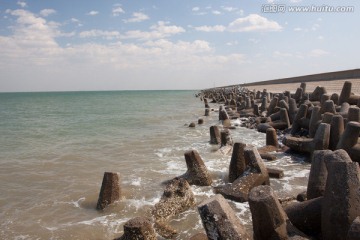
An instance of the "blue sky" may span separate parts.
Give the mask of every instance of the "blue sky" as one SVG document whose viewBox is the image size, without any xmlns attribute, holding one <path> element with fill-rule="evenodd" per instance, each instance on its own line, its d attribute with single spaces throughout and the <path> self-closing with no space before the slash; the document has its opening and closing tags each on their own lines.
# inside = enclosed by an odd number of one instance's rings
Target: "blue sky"
<svg viewBox="0 0 360 240">
<path fill-rule="evenodd" d="M 360 2 L 356 0 L 351 1 L 313 0 L 239 0 L 235 1 L 173 0 L 162 1 L 82 0 L 73 1 L 55 0 L 44 1 L 38 0 L 0 0 L 0 92 L 9 91 L 55 91 L 149 89 L 199 89 L 324 72 L 359 68 L 360 52 L 358 45 L 360 37 Z M 293 7 L 298 7 L 296 13 Z"/>
</svg>

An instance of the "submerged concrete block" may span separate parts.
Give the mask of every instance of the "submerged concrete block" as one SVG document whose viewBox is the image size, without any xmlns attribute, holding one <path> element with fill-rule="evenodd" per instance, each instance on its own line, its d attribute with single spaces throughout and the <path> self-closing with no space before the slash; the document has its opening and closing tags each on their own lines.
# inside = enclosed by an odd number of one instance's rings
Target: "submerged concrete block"
<svg viewBox="0 0 360 240">
<path fill-rule="evenodd" d="M 246 164 L 244 154 L 244 150 L 246 146 L 246 144 L 240 142 L 236 142 L 233 147 L 233 150 L 229 168 L 229 182 L 231 183 L 233 182 L 240 176 L 244 173 L 246 166 Z"/>
<path fill-rule="evenodd" d="M 127 221 L 124 225 L 124 233 L 121 237 L 116 239 L 117 240 L 130 240 L 134 239 L 151 240 L 155 240 L 157 239 L 156 234 L 153 227 L 151 222 L 149 219 L 142 217 L 137 217 Z"/>
<path fill-rule="evenodd" d="M 206 186 L 210 186 L 212 182 L 211 176 L 210 175 L 202 159 L 199 154 L 196 150 L 191 150 L 184 153 L 185 158 L 187 167 L 187 172 L 178 178 L 184 178 L 191 185 Z"/>
<path fill-rule="evenodd" d="M 210 129 L 210 144 L 219 144 L 221 143 L 221 139 L 220 130 L 218 126 L 211 126 Z"/>
<path fill-rule="evenodd" d="M 242 224 L 239 219 L 235 214 L 230 206 L 227 202 L 221 195 L 218 194 L 203 202 L 198 206 L 198 210 L 202 220 L 203 225 L 207 234 L 208 239 L 214 240 L 223 239 L 237 239 L 241 240 L 250 239 L 250 237 L 245 228 Z"/>
<path fill-rule="evenodd" d="M 102 210 L 110 204 L 111 204 L 120 199 L 121 190 L 120 185 L 120 178 L 118 173 L 106 172 L 105 171 L 103 178 L 101 189 L 100 191 L 96 209 L 101 210 Z"/>
</svg>

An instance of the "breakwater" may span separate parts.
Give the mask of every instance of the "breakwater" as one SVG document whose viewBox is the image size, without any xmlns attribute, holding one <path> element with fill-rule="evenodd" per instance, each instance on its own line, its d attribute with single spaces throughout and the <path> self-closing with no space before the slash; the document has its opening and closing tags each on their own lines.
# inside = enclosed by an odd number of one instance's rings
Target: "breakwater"
<svg viewBox="0 0 360 240">
<path fill-rule="evenodd" d="M 356 94 L 360 94 L 360 69 L 354 69 L 352 70 L 340 71 L 300 76 L 278 79 L 246 83 L 235 85 L 224 86 L 223 88 L 242 87 L 247 88 L 252 90 L 261 91 L 266 88 L 270 92 L 279 92 L 289 90 L 287 91 L 295 92 L 298 86 L 302 82 L 306 82 L 308 91 L 312 91 L 318 86 L 326 86 L 327 92 L 330 93 L 340 93 L 340 92 L 345 81 L 351 81 L 353 85 L 351 90 Z"/>
</svg>

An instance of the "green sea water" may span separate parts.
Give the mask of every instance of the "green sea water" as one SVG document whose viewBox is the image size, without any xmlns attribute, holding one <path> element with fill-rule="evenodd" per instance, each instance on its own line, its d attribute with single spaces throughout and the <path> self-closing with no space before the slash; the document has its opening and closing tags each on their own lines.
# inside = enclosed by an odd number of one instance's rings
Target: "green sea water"
<svg viewBox="0 0 360 240">
<path fill-rule="evenodd" d="M 214 180 L 214 185 L 226 183 L 230 155 L 223 155 L 216 151 L 217 147 L 209 144 L 209 126 L 220 124 L 217 111 L 213 111 L 209 117 L 204 117 L 204 104 L 198 99 L 194 97 L 195 91 L 109 91 L 107 92 L 61 92 L 39 93 L 0 93 L 0 239 L 112 239 L 121 235 L 125 221 L 137 216 L 149 216 L 150 209 L 159 201 L 164 188 L 162 183 L 187 171 L 183 153 L 190 149 L 195 149 L 200 153 Z M 304 189 L 309 167 L 288 156 L 282 156 L 282 162 L 267 164 L 283 167 L 296 174 L 272 183 L 279 192 L 288 192 L 291 184 L 291 189 L 296 192 Z M 102 212 L 95 209 L 103 175 L 106 171 L 119 172 L 121 177 L 122 199 Z M 204 232 L 197 210 L 193 208 L 173 219 L 170 224 L 179 231 L 178 239 L 186 239 L 198 232 Z M 265 136 L 253 130 L 240 128 L 231 131 L 234 140 L 261 146 L 265 144 Z M 247 204 L 232 203 L 238 215 L 247 226 L 251 229 L 251 219 Z M 214 194 L 211 187 L 200 187 L 192 186 L 198 203 Z M 196 122 L 200 118 L 204 118 L 205 123 L 194 128 L 187 127 L 190 122 Z M 218 109 L 218 104 L 211 104 L 214 110 Z"/>
</svg>

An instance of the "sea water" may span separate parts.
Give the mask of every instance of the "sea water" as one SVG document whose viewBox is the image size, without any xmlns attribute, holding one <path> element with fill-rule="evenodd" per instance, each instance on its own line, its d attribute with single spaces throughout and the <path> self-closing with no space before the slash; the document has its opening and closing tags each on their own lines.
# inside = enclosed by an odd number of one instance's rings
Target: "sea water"
<svg viewBox="0 0 360 240">
<path fill-rule="evenodd" d="M 100 92 L 5 93 L 0 94 L 0 239 L 112 239 L 122 235 L 124 223 L 130 219 L 139 216 L 151 217 L 150 210 L 160 199 L 164 189 L 163 182 L 186 172 L 184 152 L 191 149 L 197 150 L 208 168 L 216 186 L 227 182 L 228 171 L 231 155 L 224 155 L 217 151 L 217 147 L 209 144 L 209 126 L 220 125 L 217 112 L 213 110 L 208 117 L 204 116 L 204 103 L 194 97 L 195 91 L 104 91 Z M 271 179 L 271 185 L 276 191 L 278 195 L 283 197 L 292 196 L 306 189 L 309 167 L 303 156 L 291 156 L 284 154 L 278 154 L 279 160 L 264 164 L 285 170 L 285 177 L 281 179 Z M 120 172 L 122 195 L 121 200 L 101 211 L 95 210 L 104 172 Z M 196 206 L 171 219 L 170 225 L 179 231 L 178 239 L 186 239 L 199 232 L 204 232 Z M 239 127 L 230 131 L 234 141 L 239 141 L 259 147 L 265 145 L 265 135 L 249 129 Z M 247 228 L 251 232 L 251 216 L 248 204 L 229 201 L 235 212 Z M 214 195 L 212 187 L 191 186 L 198 203 Z M 193 128 L 188 127 L 189 122 L 195 122 L 201 117 L 206 122 Z M 220 105 L 209 104 L 216 110 Z M 234 120 L 232 124 L 240 124 L 240 120 Z"/>
</svg>

